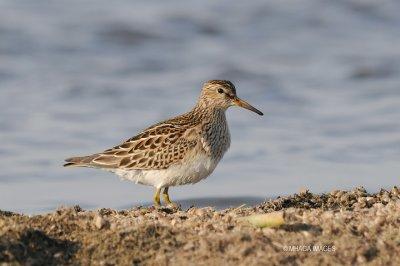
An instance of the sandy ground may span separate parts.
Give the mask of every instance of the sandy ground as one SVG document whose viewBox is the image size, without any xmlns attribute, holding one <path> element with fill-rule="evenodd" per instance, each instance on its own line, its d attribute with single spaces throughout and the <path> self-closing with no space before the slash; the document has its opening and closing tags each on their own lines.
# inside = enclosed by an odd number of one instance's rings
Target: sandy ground
<svg viewBox="0 0 400 266">
<path fill-rule="evenodd" d="M 164 208 L 158 209 L 141 207 L 120 211 L 105 209 L 94 211 L 84 211 L 78 206 L 60 209 L 52 213 L 30 217 L 0 210 L 0 262 L 7 264 L 41 265 L 46 264 L 117 265 L 216 265 L 325 264 L 343 264 L 400 265 L 400 191 L 395 187 L 389 191 L 383 190 L 375 194 L 368 194 L 362 187 L 351 191 L 334 191 L 327 194 L 317 195 L 304 191 L 292 196 L 278 198 L 253 207 L 239 206 L 235 208 L 217 211 L 211 208 L 191 208 L 183 211 Z M 240 218 L 248 215 L 277 212 L 283 212 L 285 224 L 277 228 L 257 228 Z"/>
</svg>

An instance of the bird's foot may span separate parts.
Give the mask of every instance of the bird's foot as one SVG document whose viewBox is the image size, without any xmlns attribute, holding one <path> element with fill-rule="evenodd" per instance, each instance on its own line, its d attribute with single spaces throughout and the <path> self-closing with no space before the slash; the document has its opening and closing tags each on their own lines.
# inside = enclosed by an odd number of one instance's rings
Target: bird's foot
<svg viewBox="0 0 400 266">
<path fill-rule="evenodd" d="M 163 196 L 163 201 L 166 206 L 167 207 L 171 209 L 175 209 L 176 210 L 180 209 L 181 207 L 179 204 L 174 202 L 170 200 L 168 193 L 168 189 L 167 191 L 163 191 L 165 192 L 161 195 Z"/>
<path fill-rule="evenodd" d="M 175 202 L 170 201 L 170 202 L 167 203 L 166 206 L 167 207 L 171 209 L 179 210 L 181 209 L 181 205 Z"/>
</svg>

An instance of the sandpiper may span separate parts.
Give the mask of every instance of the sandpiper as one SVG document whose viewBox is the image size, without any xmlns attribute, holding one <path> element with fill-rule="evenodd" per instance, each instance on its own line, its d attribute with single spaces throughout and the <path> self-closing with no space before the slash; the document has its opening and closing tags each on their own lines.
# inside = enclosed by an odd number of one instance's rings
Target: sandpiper
<svg viewBox="0 0 400 266">
<path fill-rule="evenodd" d="M 150 127 L 119 145 L 99 153 L 87 156 L 67 158 L 65 166 L 74 166 L 99 168 L 113 172 L 124 179 L 130 180 L 140 184 L 153 186 L 157 189 L 153 198 L 155 206 L 161 206 L 160 195 L 161 193 L 164 203 L 170 206 L 178 206 L 169 199 L 168 187 L 196 183 L 210 175 L 230 146 L 230 135 L 226 119 L 225 112 L 229 106 L 240 106 L 261 115 L 264 113 L 237 97 L 235 86 L 228 80 L 210 80 L 204 84 L 198 102 L 192 110 L 186 113 L 168 120 L 161 122 Z"/>
</svg>

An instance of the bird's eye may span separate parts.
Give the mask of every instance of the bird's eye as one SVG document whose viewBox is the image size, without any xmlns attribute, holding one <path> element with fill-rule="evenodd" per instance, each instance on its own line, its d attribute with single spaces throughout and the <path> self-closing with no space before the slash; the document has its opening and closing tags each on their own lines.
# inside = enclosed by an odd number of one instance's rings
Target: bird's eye
<svg viewBox="0 0 400 266">
<path fill-rule="evenodd" d="M 219 88 L 218 90 L 218 94 L 219 92 L 220 94 L 224 92 L 223 89 Z"/>
</svg>

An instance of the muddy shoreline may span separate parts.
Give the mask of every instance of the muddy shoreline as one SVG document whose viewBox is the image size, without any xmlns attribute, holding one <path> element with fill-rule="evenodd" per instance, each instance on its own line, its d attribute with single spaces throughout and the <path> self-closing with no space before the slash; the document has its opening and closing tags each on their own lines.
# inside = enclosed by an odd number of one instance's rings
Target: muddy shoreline
<svg viewBox="0 0 400 266">
<path fill-rule="evenodd" d="M 388 190 L 382 190 L 378 193 L 370 194 L 361 187 L 350 191 L 335 191 L 325 194 L 315 194 L 305 191 L 289 196 L 267 201 L 253 207 L 243 206 L 218 211 L 212 208 L 192 208 L 185 210 L 160 209 L 141 207 L 120 211 L 105 209 L 93 211 L 85 211 L 78 206 L 60 209 L 44 215 L 27 216 L 0 210 L 0 262 L 29 265 L 60 264 L 130 265 L 134 264 L 167 265 L 207 264 L 211 265 L 236 264 L 321 264 L 385 264 L 400 265 L 400 193 L 398 187 Z M 284 224 L 275 228 L 265 227 L 261 229 L 241 219 L 248 215 L 282 212 L 284 217 Z"/>
</svg>

